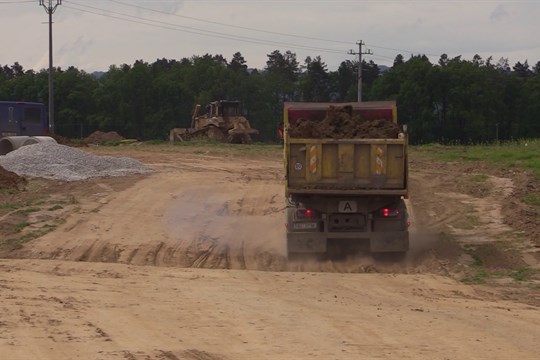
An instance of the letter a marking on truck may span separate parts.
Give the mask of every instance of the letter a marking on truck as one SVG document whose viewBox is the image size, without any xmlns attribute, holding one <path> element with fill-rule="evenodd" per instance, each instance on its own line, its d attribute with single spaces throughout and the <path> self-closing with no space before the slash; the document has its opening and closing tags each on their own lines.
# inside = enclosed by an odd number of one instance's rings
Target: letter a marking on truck
<svg viewBox="0 0 540 360">
<path fill-rule="evenodd" d="M 338 212 L 343 213 L 356 213 L 358 209 L 357 202 L 355 201 L 339 201 L 338 206 Z"/>
</svg>

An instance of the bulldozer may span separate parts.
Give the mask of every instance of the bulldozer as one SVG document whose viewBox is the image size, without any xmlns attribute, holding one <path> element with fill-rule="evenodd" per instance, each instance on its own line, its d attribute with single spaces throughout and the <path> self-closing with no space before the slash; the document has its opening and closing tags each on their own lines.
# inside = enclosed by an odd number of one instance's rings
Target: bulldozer
<svg viewBox="0 0 540 360">
<path fill-rule="evenodd" d="M 191 128 L 175 128 L 170 131 L 170 141 L 173 142 L 194 139 L 210 140 L 227 143 L 248 144 L 252 143 L 253 137 L 259 134 L 258 130 L 251 128 L 249 122 L 244 116 L 240 115 L 240 101 L 219 100 L 214 101 L 207 105 L 205 114 L 199 115 L 201 107 L 199 104 L 195 104 L 192 114 Z"/>
</svg>

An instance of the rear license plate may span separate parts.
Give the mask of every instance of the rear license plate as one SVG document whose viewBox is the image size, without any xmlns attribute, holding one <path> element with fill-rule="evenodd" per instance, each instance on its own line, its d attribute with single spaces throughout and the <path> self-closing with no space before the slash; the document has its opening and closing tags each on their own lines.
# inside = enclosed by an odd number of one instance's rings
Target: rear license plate
<svg viewBox="0 0 540 360">
<path fill-rule="evenodd" d="M 317 229 L 318 225 L 318 223 L 316 222 L 310 222 L 308 223 L 293 223 L 293 229 L 296 230 L 313 230 Z"/>
</svg>

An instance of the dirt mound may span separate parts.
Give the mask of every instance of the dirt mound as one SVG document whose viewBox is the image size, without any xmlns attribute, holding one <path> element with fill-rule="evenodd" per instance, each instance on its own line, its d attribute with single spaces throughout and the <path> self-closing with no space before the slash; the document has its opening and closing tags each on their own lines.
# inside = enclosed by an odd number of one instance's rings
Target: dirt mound
<svg viewBox="0 0 540 360">
<path fill-rule="evenodd" d="M 98 144 L 106 142 L 116 142 L 124 140 L 124 137 L 113 131 L 109 132 L 96 131 L 90 135 L 86 138 L 85 137 L 84 142 L 87 144 Z"/>
<path fill-rule="evenodd" d="M 87 143 L 81 142 L 77 142 L 73 141 L 70 139 L 57 134 L 55 134 L 49 135 L 56 140 L 58 144 L 74 147 L 84 147 L 88 146 Z"/>
<path fill-rule="evenodd" d="M 0 189 L 19 189 L 24 188 L 27 182 L 26 178 L 21 177 L 15 173 L 7 170 L 0 166 Z"/>
<path fill-rule="evenodd" d="M 358 116 L 352 115 L 352 106 L 329 106 L 326 117 L 321 121 L 317 121 L 301 118 L 289 127 L 289 135 L 294 138 L 331 138 L 335 139 L 352 138 L 370 138 L 374 139 L 385 138 L 397 138 L 400 131 L 399 127 L 392 122 L 385 119 L 365 120 Z"/>
</svg>

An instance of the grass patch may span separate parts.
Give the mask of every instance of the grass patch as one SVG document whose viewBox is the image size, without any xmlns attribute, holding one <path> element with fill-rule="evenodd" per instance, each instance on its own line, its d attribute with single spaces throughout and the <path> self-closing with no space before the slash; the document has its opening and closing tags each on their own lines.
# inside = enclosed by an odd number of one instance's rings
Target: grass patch
<svg viewBox="0 0 540 360">
<path fill-rule="evenodd" d="M 31 224 L 27 222 L 21 222 L 15 225 L 14 226 L 14 232 L 20 232 L 25 228 Z"/>
<path fill-rule="evenodd" d="M 489 278 L 490 278 L 490 273 L 484 269 L 478 269 L 461 280 L 463 283 L 471 285 L 476 284 L 485 284 L 487 283 Z"/>
<path fill-rule="evenodd" d="M 4 203 L 0 204 L 0 209 L 9 210 L 14 210 L 18 208 L 18 205 L 15 203 Z"/>
<path fill-rule="evenodd" d="M 526 195 L 528 196 L 524 197 L 524 201 L 528 204 L 534 206 L 540 206 L 540 194 L 532 194 L 530 195 Z"/>
<path fill-rule="evenodd" d="M 507 278 L 509 277 L 516 281 L 521 282 L 527 281 L 531 280 L 534 274 L 535 274 L 534 269 L 526 268 L 515 271 L 501 270 L 490 270 L 481 266 L 473 266 L 473 271 L 468 275 L 461 281 L 466 284 L 484 284 L 489 283 L 490 280 L 499 278 Z"/>
<path fill-rule="evenodd" d="M 144 144 L 149 145 L 165 145 L 169 143 L 169 140 L 162 140 L 154 139 L 152 140 L 148 140 L 144 142 Z"/>
<path fill-rule="evenodd" d="M 29 232 L 18 238 L 12 238 L 5 240 L 0 241 L 0 246 L 9 246 L 15 248 L 19 248 L 25 243 L 45 235 L 50 232 L 56 229 L 56 226 L 52 225 L 44 226 L 42 229 Z"/>
<path fill-rule="evenodd" d="M 67 203 L 70 205 L 74 205 L 79 203 L 77 199 L 76 200 L 75 196 L 71 195 L 69 197 L 68 195 Z"/>
<path fill-rule="evenodd" d="M 15 194 L 19 191 L 17 189 L 9 188 L 0 188 L 0 194 L 11 195 Z"/>
<path fill-rule="evenodd" d="M 47 209 L 49 211 L 53 211 L 63 209 L 63 206 L 62 206 L 58 204 L 55 205 Z"/>
<path fill-rule="evenodd" d="M 200 155 L 222 157 L 262 158 L 269 157 L 276 159 L 282 158 L 283 154 L 283 146 L 275 144 L 255 143 L 247 145 L 241 144 L 231 144 L 212 141 L 192 140 L 193 141 L 178 142 L 171 144 L 165 141 L 148 141 L 143 143 L 139 143 L 131 148 L 134 151 L 139 151 L 143 153 L 154 152 L 162 154 L 173 154 Z M 103 151 L 107 153 L 112 153 L 125 151 L 125 147 L 121 146 L 103 146 L 94 149 L 99 153 Z"/>
<path fill-rule="evenodd" d="M 165 145 L 181 151 L 201 155 L 218 156 L 249 157 L 278 157 L 282 156 L 283 148 L 281 145 L 257 143 L 248 145 L 240 144 L 232 144 L 208 141 L 190 141 L 188 142 L 174 143 L 174 145 Z"/>
<path fill-rule="evenodd" d="M 485 183 L 489 178 L 489 176 L 485 174 L 474 174 L 469 176 L 469 180 L 475 183 Z"/>
<path fill-rule="evenodd" d="M 491 165 L 498 167 L 527 169 L 532 171 L 539 180 L 540 178 L 540 139 L 533 140 L 524 140 L 508 142 L 495 145 L 482 145 L 460 146 L 456 145 L 452 146 L 446 146 L 434 144 L 415 146 L 411 146 L 412 153 L 424 158 L 448 161 L 486 161 Z"/>
<path fill-rule="evenodd" d="M 526 282 L 537 279 L 540 274 L 540 271 L 531 267 L 527 266 L 512 269 L 508 268 L 496 269 L 492 269 L 482 258 L 486 254 L 477 253 L 478 249 L 471 247 L 466 247 L 465 250 L 473 259 L 473 263 L 471 265 L 471 271 L 461 281 L 467 284 L 484 284 L 489 283 L 492 279 L 510 278 L 517 282 Z"/>
<path fill-rule="evenodd" d="M 479 226 L 480 224 L 480 220 L 478 216 L 469 213 L 465 215 L 462 219 L 453 224 L 454 227 L 458 229 L 467 230 L 472 230 Z"/>
<path fill-rule="evenodd" d="M 121 144 L 121 142 L 119 141 L 101 141 L 103 142 L 98 142 L 98 145 L 103 146 L 117 146 Z"/>
<path fill-rule="evenodd" d="M 529 205 L 535 210 L 537 215 L 537 219 L 540 219 L 540 194 L 538 193 L 534 193 L 526 196 L 523 199 L 524 202 Z"/>
<path fill-rule="evenodd" d="M 494 273 L 485 268 L 483 263 L 481 259 L 473 252 L 469 252 L 473 259 L 473 263 L 471 266 L 472 270 L 473 271 L 461 280 L 466 284 L 486 284 L 491 277 L 492 277 Z"/>
<path fill-rule="evenodd" d="M 535 194 L 531 194 L 524 197 L 523 200 L 525 203 L 533 207 L 540 216 L 540 194 L 536 193 Z"/>
<path fill-rule="evenodd" d="M 516 281 L 521 282 L 528 281 L 532 280 L 535 275 L 538 274 L 538 270 L 529 267 L 525 267 L 514 271 L 509 275 Z"/>
<path fill-rule="evenodd" d="M 25 215 L 27 215 L 31 213 L 37 212 L 41 210 L 40 208 L 32 207 L 28 208 L 22 209 L 16 211 L 16 214 Z"/>
<path fill-rule="evenodd" d="M 33 205 L 33 202 L 31 201 L 17 201 L 19 202 L 14 202 L 0 203 L 0 210 L 14 210 Z"/>
</svg>

